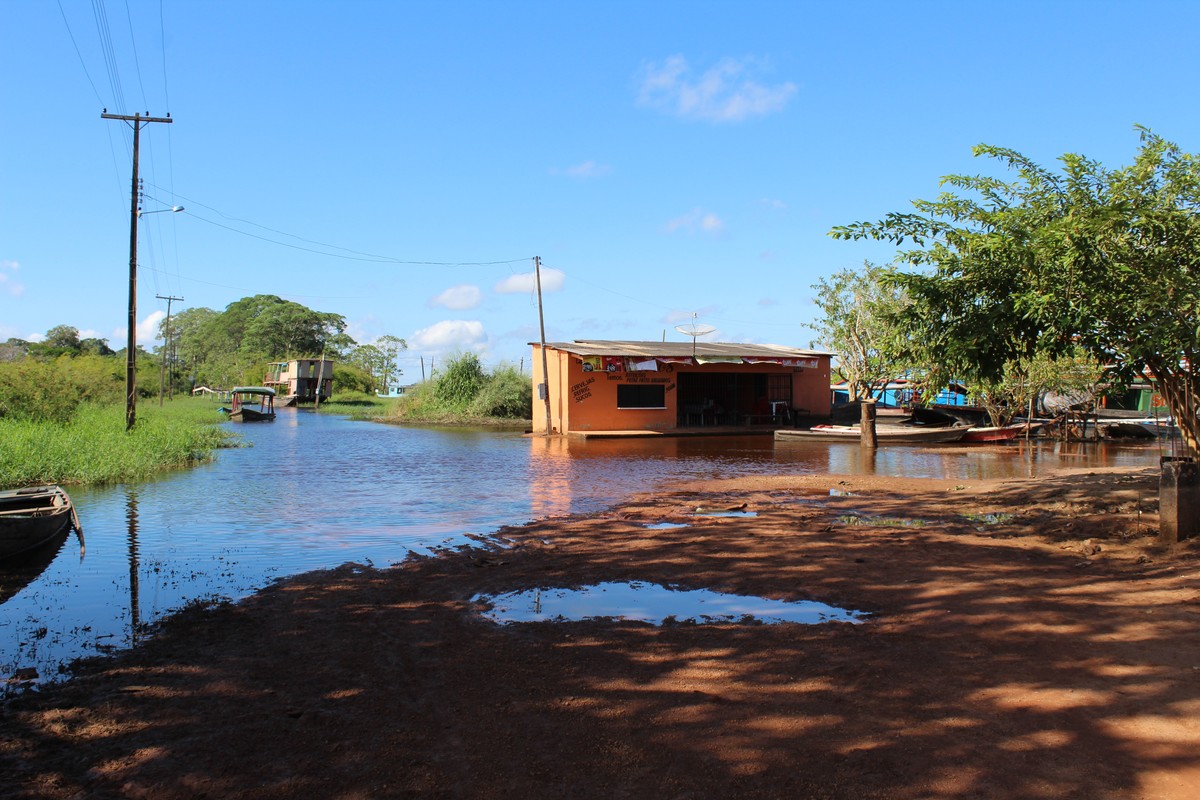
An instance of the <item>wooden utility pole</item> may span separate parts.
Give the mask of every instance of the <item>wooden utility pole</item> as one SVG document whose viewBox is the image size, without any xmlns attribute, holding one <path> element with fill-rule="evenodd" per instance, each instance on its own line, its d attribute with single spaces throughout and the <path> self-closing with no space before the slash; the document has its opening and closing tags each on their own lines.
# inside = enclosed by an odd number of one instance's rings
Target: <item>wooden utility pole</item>
<svg viewBox="0 0 1200 800">
<path fill-rule="evenodd" d="M 101 118 L 125 121 L 131 124 L 133 132 L 129 277 L 126 380 L 126 430 L 131 431 L 136 421 L 136 307 L 137 241 L 137 226 L 139 211 L 139 145 L 141 128 L 148 123 L 172 123 L 170 116 L 162 118 L 150 117 L 149 112 L 144 116 L 139 114 L 131 115 L 108 114 L 105 108 Z"/>
<path fill-rule="evenodd" d="M 171 311 L 171 305 L 172 301 L 178 301 L 183 302 L 184 298 L 179 297 L 156 295 L 157 299 L 164 299 L 168 301 L 168 307 L 164 330 L 164 340 L 162 352 L 160 356 L 160 390 L 159 399 L 161 408 L 163 404 L 165 367 L 171 339 L 170 325 Z"/>
<path fill-rule="evenodd" d="M 541 356 L 543 371 L 543 381 L 539 388 L 545 405 L 545 435 L 549 437 L 552 433 L 552 423 L 551 404 L 549 392 L 548 359 L 546 345 L 540 273 L 540 257 L 534 256 L 537 293 Z"/>
</svg>

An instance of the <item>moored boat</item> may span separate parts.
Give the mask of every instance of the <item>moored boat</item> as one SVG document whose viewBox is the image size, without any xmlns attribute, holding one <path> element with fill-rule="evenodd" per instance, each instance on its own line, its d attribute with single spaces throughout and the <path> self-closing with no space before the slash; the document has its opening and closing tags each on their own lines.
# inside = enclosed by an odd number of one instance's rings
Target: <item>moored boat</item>
<svg viewBox="0 0 1200 800">
<path fill-rule="evenodd" d="M 999 442 L 1012 440 L 1024 435 L 1027 431 L 1031 433 L 1041 426 L 1036 424 L 1019 423 L 1005 426 L 979 427 L 972 427 L 967 429 L 961 441 L 965 443 L 976 443 Z"/>
<path fill-rule="evenodd" d="M 275 390 L 268 387 L 257 386 L 236 387 L 231 390 L 232 401 L 229 413 L 231 421 L 240 422 L 273 421 L 275 418 L 274 401 L 276 394 Z"/>
<path fill-rule="evenodd" d="M 71 527 L 80 528 L 71 499 L 63 489 L 56 485 L 49 485 L 0 491 L 0 561 L 21 556 L 42 546 Z"/>
<path fill-rule="evenodd" d="M 918 444 L 951 442 L 960 441 L 968 428 L 955 426 L 939 427 L 928 427 L 889 425 L 884 425 L 876 427 L 876 439 L 878 444 Z M 795 441 L 799 440 L 820 441 L 860 441 L 861 431 L 859 426 L 818 425 L 808 429 L 793 430 L 783 429 L 775 431 L 775 441 Z"/>
</svg>

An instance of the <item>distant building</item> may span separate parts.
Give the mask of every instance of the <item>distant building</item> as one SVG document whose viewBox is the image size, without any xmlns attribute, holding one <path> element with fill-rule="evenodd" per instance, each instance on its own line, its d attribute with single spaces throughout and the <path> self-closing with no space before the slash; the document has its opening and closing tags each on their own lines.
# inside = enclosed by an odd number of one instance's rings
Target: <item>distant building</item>
<svg viewBox="0 0 1200 800">
<path fill-rule="evenodd" d="M 276 405 L 288 405 L 298 402 L 315 402 L 320 392 L 320 401 L 327 401 L 332 394 L 334 365 L 333 359 L 299 359 L 282 362 L 273 362 L 268 365 L 267 375 L 263 382 L 265 386 L 273 388 L 283 400 Z"/>
<path fill-rule="evenodd" d="M 564 434 L 603 431 L 661 431 L 719 425 L 727 426 L 784 425 L 803 417 L 825 418 L 830 412 L 830 353 L 772 345 L 718 343 L 609 341 L 575 341 L 546 343 L 548 381 L 543 379 L 541 345 L 533 342 L 533 432 L 546 433 L 545 400 L 538 387 L 544 383 L 550 399 L 550 432 Z"/>
</svg>

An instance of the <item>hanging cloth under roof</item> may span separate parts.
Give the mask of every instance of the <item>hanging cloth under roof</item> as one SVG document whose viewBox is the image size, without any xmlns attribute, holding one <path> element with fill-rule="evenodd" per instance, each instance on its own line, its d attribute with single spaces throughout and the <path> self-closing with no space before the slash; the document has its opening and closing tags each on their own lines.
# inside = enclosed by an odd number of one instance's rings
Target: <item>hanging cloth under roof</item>
<svg viewBox="0 0 1200 800">
<path fill-rule="evenodd" d="M 744 363 L 742 357 L 734 356 L 704 356 L 698 355 L 694 358 L 698 364 L 717 364 L 721 363 L 736 364 Z"/>
</svg>

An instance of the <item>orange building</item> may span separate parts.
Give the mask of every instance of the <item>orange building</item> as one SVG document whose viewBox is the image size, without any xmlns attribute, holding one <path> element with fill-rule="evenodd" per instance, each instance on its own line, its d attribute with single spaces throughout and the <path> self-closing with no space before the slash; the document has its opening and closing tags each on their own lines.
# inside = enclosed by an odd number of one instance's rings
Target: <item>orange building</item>
<svg viewBox="0 0 1200 800">
<path fill-rule="evenodd" d="M 548 380 L 544 380 L 541 346 L 533 342 L 534 433 L 546 433 L 547 419 L 542 383 L 550 400 L 549 424 L 552 433 L 562 434 L 613 431 L 668 431 L 706 426 L 784 425 L 800 416 L 826 417 L 830 410 L 830 353 L 772 345 L 720 343 L 603 341 L 546 342 Z"/>
</svg>

